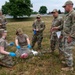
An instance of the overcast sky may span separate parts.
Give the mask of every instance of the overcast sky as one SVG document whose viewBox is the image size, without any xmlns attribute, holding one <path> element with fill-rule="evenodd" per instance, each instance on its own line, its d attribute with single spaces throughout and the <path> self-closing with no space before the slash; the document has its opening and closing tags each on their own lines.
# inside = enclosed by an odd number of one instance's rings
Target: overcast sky
<svg viewBox="0 0 75 75">
<path fill-rule="evenodd" d="M 33 8 L 31 8 L 35 11 L 39 11 L 40 6 L 46 6 L 48 10 L 48 12 L 51 11 L 56 8 L 62 10 L 60 11 L 64 11 L 63 7 L 62 9 L 63 4 L 68 0 L 31 0 L 32 5 L 33 3 Z M 5 4 L 5 1 L 10 1 L 8 0 L 0 0 L 0 8 L 1 10 L 1 6 Z M 71 0 L 73 1 L 74 4 L 75 2 L 75 0 Z M 74 6 L 75 8 L 75 3 Z"/>
</svg>

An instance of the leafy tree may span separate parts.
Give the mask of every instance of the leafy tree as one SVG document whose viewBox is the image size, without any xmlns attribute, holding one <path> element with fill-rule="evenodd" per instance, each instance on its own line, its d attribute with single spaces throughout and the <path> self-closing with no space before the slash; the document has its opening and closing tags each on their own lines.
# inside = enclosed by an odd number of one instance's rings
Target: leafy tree
<svg viewBox="0 0 75 75">
<path fill-rule="evenodd" d="M 47 7 L 45 6 L 41 6 L 39 10 L 39 13 L 42 14 L 46 14 L 47 12 Z"/>
<path fill-rule="evenodd" d="M 75 8 L 74 9 L 75 11 Z"/>
<path fill-rule="evenodd" d="M 9 0 L 9 2 L 6 2 L 5 5 L 2 6 L 2 10 L 4 14 L 8 14 L 12 16 L 14 16 L 14 18 L 17 18 L 17 16 L 21 16 L 25 15 L 30 16 L 32 12 L 32 8 L 31 10 L 32 5 L 30 0 Z"/>
<path fill-rule="evenodd" d="M 58 13 L 61 14 L 62 13 L 61 10 L 58 10 Z"/>
</svg>

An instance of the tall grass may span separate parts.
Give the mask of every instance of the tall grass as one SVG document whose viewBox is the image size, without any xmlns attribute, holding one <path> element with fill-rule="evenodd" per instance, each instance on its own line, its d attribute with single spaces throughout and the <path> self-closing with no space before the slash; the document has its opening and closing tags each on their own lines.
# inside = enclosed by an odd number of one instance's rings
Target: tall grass
<svg viewBox="0 0 75 75">
<path fill-rule="evenodd" d="M 36 56 L 30 57 L 27 59 L 13 58 L 16 63 L 16 65 L 12 68 L 10 68 L 0 67 L 0 75 L 75 75 L 75 71 L 71 72 L 60 71 L 62 70 L 60 69 L 64 66 L 60 63 L 62 62 L 59 60 L 58 54 L 58 50 L 57 48 L 54 54 L 55 55 L 49 54 L 43 54 L 45 55 L 34 57 Z M 8 34 L 7 39 L 9 42 L 13 41 L 14 43 L 15 37 L 15 33 L 16 29 L 21 28 L 23 29 L 24 33 L 28 35 L 30 38 L 31 41 L 32 37 L 32 33 L 33 35 L 32 29 L 32 25 L 34 18 L 33 20 L 23 21 L 17 21 L 17 23 L 15 19 L 15 22 L 8 22 L 7 26 Z M 42 50 L 50 50 L 50 29 L 52 18 L 53 17 L 45 17 L 41 18 L 45 21 L 46 27 L 46 28 L 44 32 L 44 38 L 42 44 Z M 14 51 L 14 52 L 16 51 L 16 47 L 15 46 L 11 48 L 10 46 L 8 49 L 8 51 Z M 37 44 L 35 47 L 35 50 L 37 50 L 37 46 L 36 48 Z M 75 60 L 74 59 L 74 64 L 75 64 Z M 74 66 L 75 69 L 75 65 Z"/>
</svg>

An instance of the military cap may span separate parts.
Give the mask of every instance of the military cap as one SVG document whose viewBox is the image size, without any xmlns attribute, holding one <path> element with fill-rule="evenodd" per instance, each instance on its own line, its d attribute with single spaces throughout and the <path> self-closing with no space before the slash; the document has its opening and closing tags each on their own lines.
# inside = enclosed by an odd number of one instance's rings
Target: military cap
<svg viewBox="0 0 75 75">
<path fill-rule="evenodd" d="M 66 1 L 64 5 L 62 6 L 63 8 L 67 5 L 73 5 L 73 2 L 71 0 L 67 0 L 69 1 Z"/>
<path fill-rule="evenodd" d="M 52 13 L 59 12 L 57 11 L 59 10 L 55 9 L 50 13 Z"/>
<path fill-rule="evenodd" d="M 40 13 L 39 15 L 38 13 L 36 17 L 41 17 Z"/>
</svg>

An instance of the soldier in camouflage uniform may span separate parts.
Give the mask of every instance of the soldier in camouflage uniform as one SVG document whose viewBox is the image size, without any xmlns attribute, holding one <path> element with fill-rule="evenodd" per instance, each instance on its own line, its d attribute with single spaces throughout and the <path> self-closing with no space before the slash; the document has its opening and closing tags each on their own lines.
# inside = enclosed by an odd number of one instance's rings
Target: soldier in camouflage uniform
<svg viewBox="0 0 75 75">
<path fill-rule="evenodd" d="M 58 43 L 58 47 L 60 53 L 61 52 L 62 46 L 61 39 L 62 41 L 62 35 L 61 26 L 63 25 L 63 21 L 62 17 L 59 16 L 58 13 L 57 9 L 54 9 L 52 12 L 54 19 L 53 19 L 50 31 L 52 32 L 50 32 L 51 40 L 50 38 L 51 46 L 51 52 L 54 52 L 56 46 Z M 56 33 L 58 32 L 59 30 L 61 33 L 60 37 L 58 38 Z M 57 27 L 61 27 L 60 28 L 56 30 L 55 28 Z"/>
<path fill-rule="evenodd" d="M 7 67 L 12 67 L 14 64 L 14 62 L 11 57 L 15 57 L 17 55 L 13 52 L 7 52 L 7 48 L 6 50 L 7 46 L 13 46 L 13 43 L 8 44 L 5 38 L 6 38 L 7 34 L 7 31 L 3 30 L 5 29 L 0 29 L 0 33 L 3 33 L 1 35 L 2 37 L 0 39 L 0 65 Z"/>
<path fill-rule="evenodd" d="M 32 44 L 32 49 L 37 41 L 38 47 L 38 49 L 41 49 L 41 44 L 43 37 L 43 32 L 45 28 L 45 24 L 44 21 L 41 20 L 41 16 L 42 15 L 38 14 L 35 21 L 34 20 L 33 26 L 32 24 L 34 35 L 33 33 Z"/>
<path fill-rule="evenodd" d="M 75 11 L 73 9 L 73 2 L 71 1 L 67 1 L 63 7 L 67 13 L 65 17 L 63 29 L 64 40 L 63 44 L 64 42 L 64 49 L 63 47 L 64 51 L 63 49 L 64 53 L 67 66 L 61 69 L 64 70 L 73 70 L 73 55 L 72 51 L 74 47 L 75 43 Z"/>
<path fill-rule="evenodd" d="M 4 15 L 2 15 L 2 11 L 0 11 L 0 29 L 5 29 L 6 31 L 6 25 L 7 23 Z"/>
<path fill-rule="evenodd" d="M 16 52 L 17 56 L 17 57 L 21 57 L 22 54 L 25 53 L 28 55 L 32 54 L 31 53 L 31 49 L 30 51 L 31 47 L 29 37 L 25 34 L 23 32 L 21 28 L 19 28 L 18 30 L 17 28 L 16 35 L 15 42 L 17 50 Z"/>
</svg>

